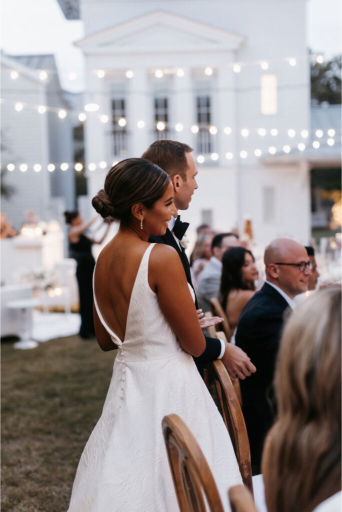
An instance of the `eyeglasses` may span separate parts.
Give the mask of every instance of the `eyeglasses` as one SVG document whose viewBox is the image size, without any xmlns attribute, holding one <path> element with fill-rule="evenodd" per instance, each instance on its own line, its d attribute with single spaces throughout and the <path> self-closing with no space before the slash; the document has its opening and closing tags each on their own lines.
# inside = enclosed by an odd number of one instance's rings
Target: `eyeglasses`
<svg viewBox="0 0 342 512">
<path fill-rule="evenodd" d="M 306 268 L 309 268 L 311 271 L 313 268 L 313 262 L 311 261 L 307 262 L 293 263 L 274 263 L 277 265 L 283 265 L 294 266 L 298 267 L 299 271 L 301 272 L 305 272 Z"/>
</svg>

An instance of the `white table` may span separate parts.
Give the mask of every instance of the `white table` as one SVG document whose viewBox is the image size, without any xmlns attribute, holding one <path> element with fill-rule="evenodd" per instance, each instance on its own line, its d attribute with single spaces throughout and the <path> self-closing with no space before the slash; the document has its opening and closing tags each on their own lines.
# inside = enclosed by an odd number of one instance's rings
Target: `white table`
<svg viewBox="0 0 342 512">
<path fill-rule="evenodd" d="M 15 343 L 13 348 L 20 349 L 29 349 L 36 348 L 39 344 L 35 341 L 31 340 L 31 326 L 32 324 L 31 319 L 33 311 L 33 308 L 41 304 L 41 300 L 37 298 L 28 298 L 26 299 L 13 300 L 7 303 L 6 307 L 13 310 L 21 311 L 23 317 L 21 337 L 21 341 Z"/>
</svg>

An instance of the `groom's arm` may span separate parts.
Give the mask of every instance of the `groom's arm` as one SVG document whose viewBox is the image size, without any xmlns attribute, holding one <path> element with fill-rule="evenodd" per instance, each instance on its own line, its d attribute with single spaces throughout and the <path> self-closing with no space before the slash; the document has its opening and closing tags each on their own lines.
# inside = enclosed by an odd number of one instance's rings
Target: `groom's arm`
<svg viewBox="0 0 342 512">
<path fill-rule="evenodd" d="M 218 359 L 221 353 L 222 347 L 221 341 L 218 339 L 209 337 L 205 337 L 206 343 L 206 347 L 203 353 L 198 357 L 194 357 L 196 363 L 203 364 L 205 364 L 213 361 Z"/>
</svg>

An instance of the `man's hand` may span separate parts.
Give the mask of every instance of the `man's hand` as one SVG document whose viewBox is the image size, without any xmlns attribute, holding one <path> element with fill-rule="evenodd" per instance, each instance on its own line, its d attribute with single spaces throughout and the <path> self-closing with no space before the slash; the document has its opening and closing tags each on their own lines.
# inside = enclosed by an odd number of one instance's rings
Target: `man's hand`
<svg viewBox="0 0 342 512">
<path fill-rule="evenodd" d="M 225 352 L 221 360 L 225 366 L 229 374 L 233 378 L 238 378 L 243 380 L 247 377 L 256 372 L 256 368 L 250 360 L 250 359 L 245 352 L 235 345 L 230 343 L 226 343 Z"/>
</svg>

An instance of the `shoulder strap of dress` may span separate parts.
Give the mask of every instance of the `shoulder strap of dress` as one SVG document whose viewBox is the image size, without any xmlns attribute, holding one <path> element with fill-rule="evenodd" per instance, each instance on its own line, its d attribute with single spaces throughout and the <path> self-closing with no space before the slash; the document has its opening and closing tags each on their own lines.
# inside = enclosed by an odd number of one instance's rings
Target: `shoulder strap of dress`
<svg viewBox="0 0 342 512">
<path fill-rule="evenodd" d="M 104 320 L 100 310 L 97 303 L 95 291 L 95 285 L 94 281 L 95 277 L 95 272 L 96 266 L 95 266 L 93 274 L 93 290 L 94 302 L 96 310 L 101 322 L 107 331 L 118 343 L 118 345 L 122 345 L 122 341 L 120 339 L 109 327 Z"/>
</svg>

